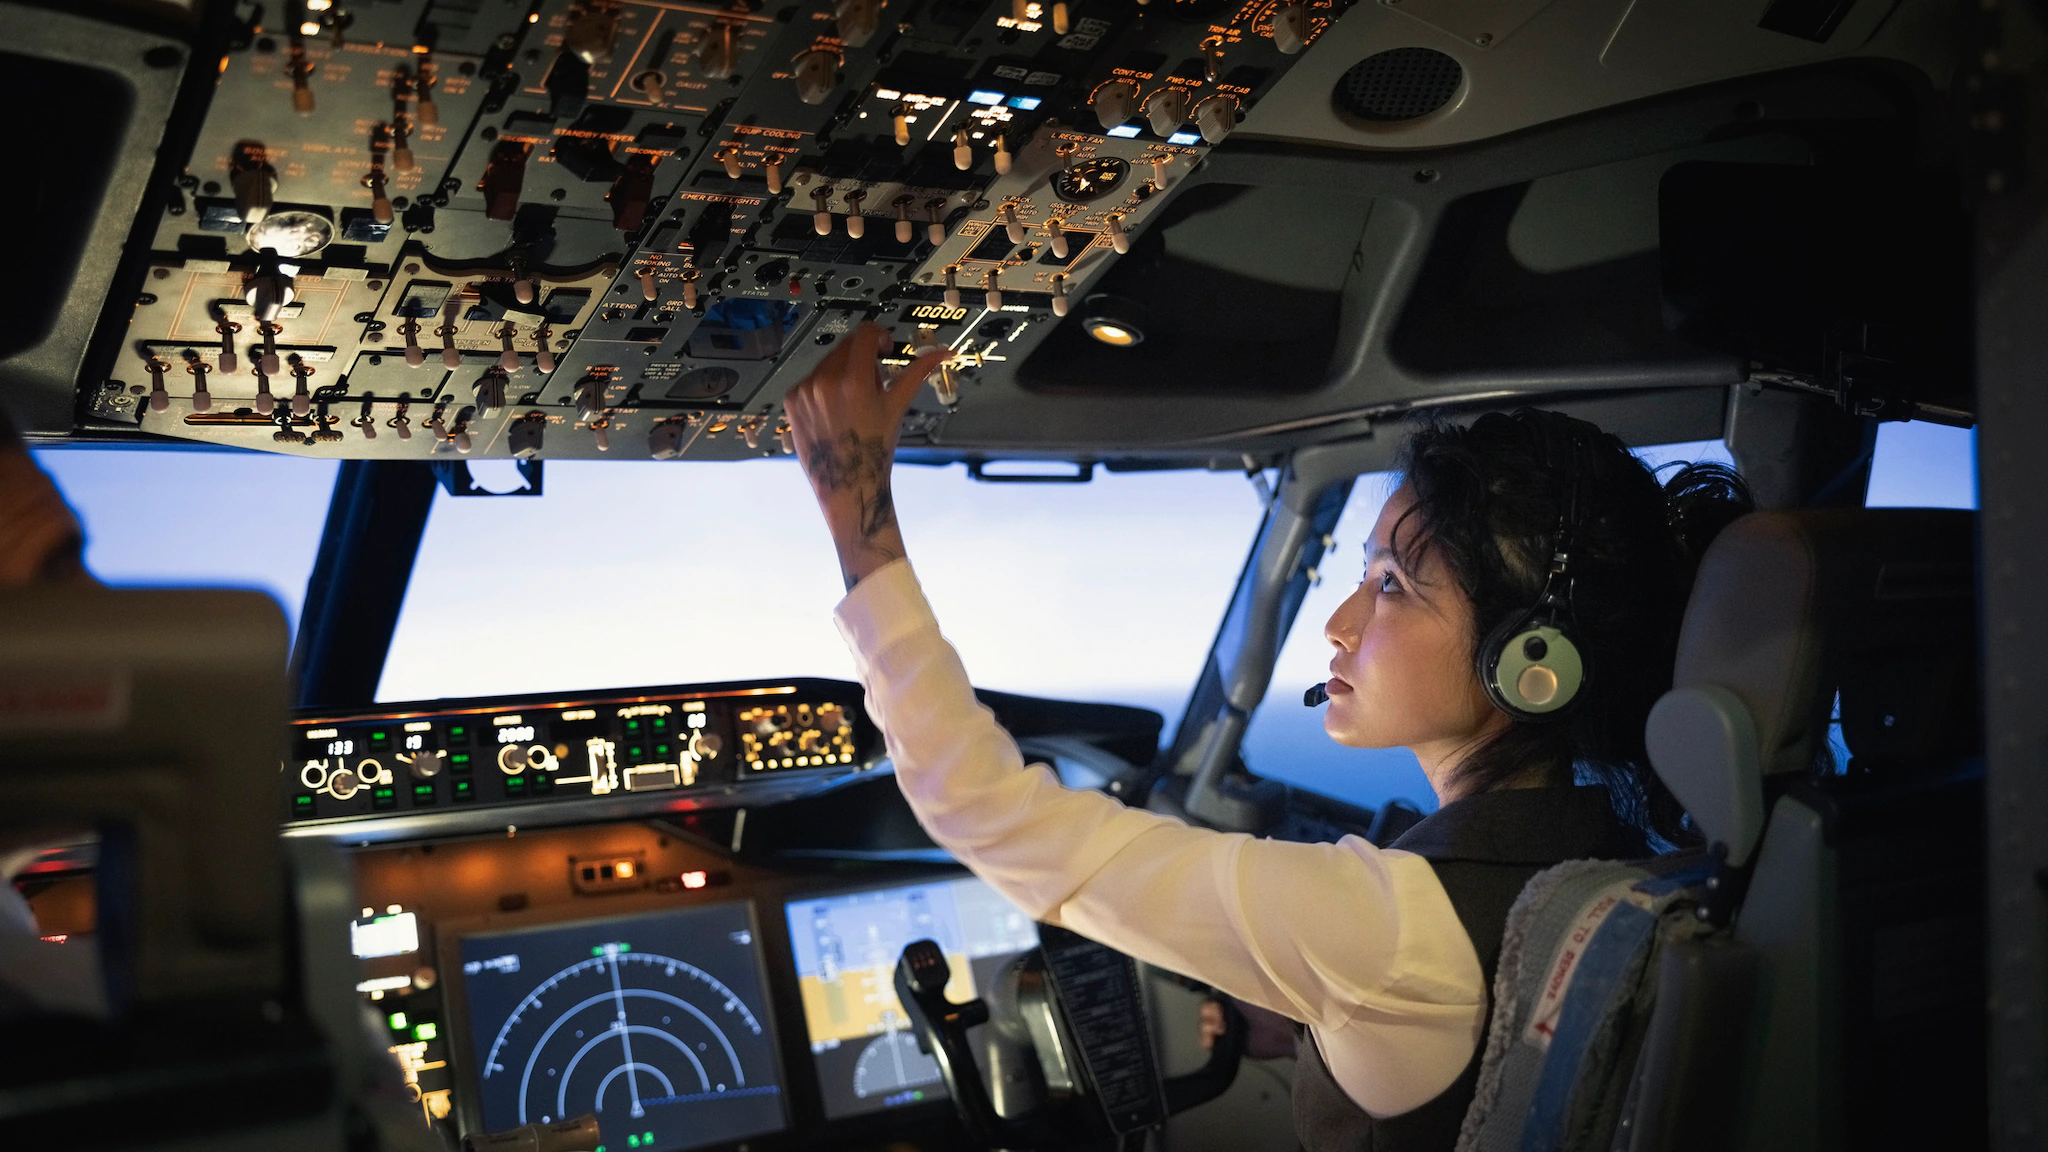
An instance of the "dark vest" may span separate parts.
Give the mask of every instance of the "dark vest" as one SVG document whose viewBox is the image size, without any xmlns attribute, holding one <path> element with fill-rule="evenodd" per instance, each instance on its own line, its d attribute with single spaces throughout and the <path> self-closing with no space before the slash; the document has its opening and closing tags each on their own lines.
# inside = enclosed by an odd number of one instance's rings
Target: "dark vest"
<svg viewBox="0 0 2048 1152">
<path fill-rule="evenodd" d="M 1389 845 L 1429 860 L 1480 959 L 1490 999 L 1508 913 L 1524 885 L 1540 871 L 1569 859 L 1632 858 L 1649 855 L 1641 835 L 1615 818 L 1606 788 L 1596 787 L 1500 790 L 1462 799 L 1425 818 Z M 1482 1037 L 1463 1073 L 1437 1097 L 1410 1112 L 1376 1120 L 1350 1100 L 1333 1079 L 1311 1037 L 1304 1038 L 1294 1080 L 1293 1110 L 1297 1133 L 1306 1152 L 1451 1152 L 1474 1094 L 1484 1044 Z"/>
</svg>

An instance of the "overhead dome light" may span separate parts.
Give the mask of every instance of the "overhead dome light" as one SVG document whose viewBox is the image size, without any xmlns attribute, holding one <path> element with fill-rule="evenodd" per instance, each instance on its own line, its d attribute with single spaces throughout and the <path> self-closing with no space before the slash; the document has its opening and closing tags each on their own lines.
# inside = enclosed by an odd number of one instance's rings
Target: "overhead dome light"
<svg viewBox="0 0 2048 1152">
<path fill-rule="evenodd" d="M 1080 322 L 1084 330 L 1096 340 L 1113 347 L 1126 348 L 1136 346 L 1144 341 L 1143 310 L 1134 302 L 1117 296 L 1097 295 L 1088 299 Z"/>
</svg>

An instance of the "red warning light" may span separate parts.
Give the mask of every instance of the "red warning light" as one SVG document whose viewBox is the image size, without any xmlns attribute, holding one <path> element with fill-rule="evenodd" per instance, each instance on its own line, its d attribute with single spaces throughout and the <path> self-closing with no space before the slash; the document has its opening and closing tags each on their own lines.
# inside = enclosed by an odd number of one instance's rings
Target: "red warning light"
<svg viewBox="0 0 2048 1152">
<path fill-rule="evenodd" d="M 706 887 L 709 878 L 707 871 L 698 870 L 682 872 L 680 878 L 683 887 L 687 889 L 700 889 Z"/>
</svg>

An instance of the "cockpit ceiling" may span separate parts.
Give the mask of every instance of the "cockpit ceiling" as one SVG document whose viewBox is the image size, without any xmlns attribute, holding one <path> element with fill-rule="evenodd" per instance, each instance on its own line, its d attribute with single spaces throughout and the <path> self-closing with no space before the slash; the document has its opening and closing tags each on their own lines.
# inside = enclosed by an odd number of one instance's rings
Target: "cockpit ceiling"
<svg viewBox="0 0 2048 1152">
<path fill-rule="evenodd" d="M 1957 209 L 1926 179 L 1925 123 L 1947 81 L 1938 46 L 1948 4 L 1676 6 L 1584 0 L 1313 0 L 1301 5 L 872 1 L 722 9 L 614 0 L 411 0 L 323 7 L 300 28 L 265 27 L 249 3 L 217 18 L 183 102 L 163 124 L 162 65 L 189 50 L 166 38 L 136 46 L 132 66 L 63 54 L 94 26 L 73 16 L 22 22 L 15 50 L 73 71 L 60 86 L 131 96 L 58 104 L 58 128 L 112 155 L 96 220 L 53 214 L 45 245 L 84 268 L 54 316 L 101 314 L 96 332 L 47 324 L 40 345 L 0 350 L 8 403 L 36 435 L 182 439 L 315 457 L 742 459 L 786 451 L 780 398 L 852 325 L 869 318 L 892 328 L 896 358 L 941 343 L 956 359 L 911 413 L 904 447 L 934 460 L 1008 455 L 1213 462 L 1352 435 L 1403 412 L 1593 393 L 1700 411 L 1757 369 L 1813 375 L 1832 331 L 1879 331 L 1928 377 L 1957 373 L 1952 309 L 1917 307 L 1960 281 L 1939 248 Z M 1812 290 L 1791 320 L 1745 305 L 1759 279 Z M 117 143 L 161 131 L 168 167 L 145 196 L 142 152 Z M 122 212 L 140 214 L 128 263 L 115 271 L 103 253 Z M 1800 280 L 1795 260 L 1835 271 Z"/>
</svg>

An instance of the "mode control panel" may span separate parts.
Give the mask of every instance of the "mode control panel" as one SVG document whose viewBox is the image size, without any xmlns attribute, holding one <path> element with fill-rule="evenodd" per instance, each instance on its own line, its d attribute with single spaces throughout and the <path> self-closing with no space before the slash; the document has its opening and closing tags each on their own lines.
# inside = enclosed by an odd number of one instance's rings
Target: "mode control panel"
<svg viewBox="0 0 2048 1152">
<path fill-rule="evenodd" d="M 660 793 L 735 794 L 772 775 L 782 784 L 798 773 L 826 778 L 864 768 L 878 752 L 879 738 L 860 707 L 860 686 L 835 680 L 804 680 L 630 690 L 599 695 L 514 697 L 392 705 L 353 714 L 309 713 L 296 717 L 280 775 L 287 825 L 491 806 L 527 806 Z"/>
</svg>

